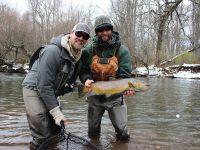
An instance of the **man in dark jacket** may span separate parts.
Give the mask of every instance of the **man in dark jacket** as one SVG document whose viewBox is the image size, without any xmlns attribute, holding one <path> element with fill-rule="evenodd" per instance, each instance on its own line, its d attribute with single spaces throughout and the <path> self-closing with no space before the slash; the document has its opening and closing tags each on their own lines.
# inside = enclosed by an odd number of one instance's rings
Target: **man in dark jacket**
<svg viewBox="0 0 200 150">
<path fill-rule="evenodd" d="M 127 78 L 131 77 L 131 68 L 132 70 L 131 61 L 131 56 L 128 48 L 123 45 L 121 45 L 121 41 L 118 33 L 113 31 L 113 26 L 110 20 L 107 16 L 98 16 L 95 21 L 95 31 L 96 35 L 95 35 L 91 44 L 87 45 L 82 54 L 82 58 L 83 66 L 80 73 L 79 77 L 81 81 L 84 85 L 90 87 L 92 82 L 99 81 L 104 81 L 112 79 L 121 78 Z M 116 135 L 119 140 L 128 140 L 130 136 L 127 129 L 127 107 L 123 95 L 131 96 L 135 94 L 135 90 L 130 90 L 123 93 L 112 95 L 108 97 L 105 95 L 91 95 L 87 98 L 88 102 L 88 132 L 89 136 L 94 136 L 99 135 L 100 131 L 101 120 L 105 110 L 107 110 L 111 121 L 114 127 L 117 134 Z"/>
<path fill-rule="evenodd" d="M 39 52 L 39 56 L 35 60 L 32 65 L 31 69 L 26 76 L 22 84 L 23 88 L 23 96 L 27 113 L 27 117 L 31 133 L 33 139 L 30 143 L 30 149 L 36 149 L 40 147 L 45 140 L 54 135 L 60 132 L 60 122 L 63 121 L 67 125 L 67 120 L 61 111 L 59 104 L 58 96 L 70 91 L 72 84 L 76 81 L 78 74 L 80 70 L 80 65 L 79 60 L 81 56 L 82 50 L 81 50 L 87 42 L 90 37 L 90 30 L 88 26 L 84 23 L 77 23 L 74 27 L 71 33 L 63 35 L 56 37 L 51 40 L 51 44 L 47 45 Z"/>
</svg>

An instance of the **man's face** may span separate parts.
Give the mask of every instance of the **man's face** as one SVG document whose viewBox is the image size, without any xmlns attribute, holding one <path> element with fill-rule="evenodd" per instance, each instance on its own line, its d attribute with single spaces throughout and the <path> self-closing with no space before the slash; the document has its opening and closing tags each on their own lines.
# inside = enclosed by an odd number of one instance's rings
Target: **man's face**
<svg viewBox="0 0 200 150">
<path fill-rule="evenodd" d="M 76 49 L 82 49 L 87 42 L 89 38 L 89 35 L 87 33 L 80 31 L 76 32 L 72 32 L 70 35 L 70 41 L 72 46 Z"/>
<path fill-rule="evenodd" d="M 103 42 L 107 42 L 111 39 L 112 35 L 112 31 L 110 27 L 105 27 L 107 26 L 103 27 L 102 27 L 96 30 L 96 33 L 98 37 L 102 39 Z"/>
</svg>

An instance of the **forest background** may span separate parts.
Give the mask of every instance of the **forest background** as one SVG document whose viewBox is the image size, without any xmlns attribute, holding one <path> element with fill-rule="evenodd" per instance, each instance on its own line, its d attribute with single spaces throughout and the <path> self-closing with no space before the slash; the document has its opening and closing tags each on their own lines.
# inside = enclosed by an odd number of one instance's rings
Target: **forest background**
<svg viewBox="0 0 200 150">
<path fill-rule="evenodd" d="M 184 54 L 169 64 L 197 63 L 200 64 L 200 4 L 199 0 L 108 0 L 110 5 L 106 4 L 107 9 L 103 9 L 91 2 L 79 4 L 69 0 L 26 0 L 27 11 L 22 12 L 18 9 L 12 7 L 7 3 L 0 1 L 0 65 L 8 63 L 21 63 L 23 64 L 29 62 L 30 57 L 37 48 L 43 45 L 48 44 L 51 38 L 60 34 L 70 32 L 74 25 L 79 22 L 84 22 L 88 24 L 93 31 L 94 18 L 99 15 L 99 10 L 104 14 L 110 17 L 114 25 L 114 30 L 119 32 L 123 43 L 130 49 L 134 66 L 145 65 L 153 65 L 160 66 L 164 62 L 178 55 Z"/>
</svg>

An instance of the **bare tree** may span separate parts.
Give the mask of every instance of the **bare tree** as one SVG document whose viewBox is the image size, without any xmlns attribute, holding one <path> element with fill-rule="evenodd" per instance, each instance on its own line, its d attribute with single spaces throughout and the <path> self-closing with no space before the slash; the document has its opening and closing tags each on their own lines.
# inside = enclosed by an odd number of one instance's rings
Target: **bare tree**
<svg viewBox="0 0 200 150">
<path fill-rule="evenodd" d="M 183 0 L 178 0 L 174 2 L 170 2 L 167 0 L 165 0 L 164 9 L 164 11 L 159 15 L 158 30 L 157 37 L 157 41 L 155 53 L 156 59 L 155 65 L 159 65 L 161 60 L 160 59 L 160 55 L 162 47 L 163 39 L 163 34 L 165 33 L 166 25 L 167 20 L 170 15 L 175 11 L 178 6 L 182 1 Z"/>
<path fill-rule="evenodd" d="M 174 57 L 194 47 L 197 47 L 200 43 L 200 5 L 198 0 L 190 0 L 191 2 L 189 6 L 185 6 L 182 2 L 184 0 L 156 0 L 152 1 L 146 0 L 110 0 L 111 6 L 108 13 L 105 13 L 110 17 L 114 24 L 114 29 L 118 31 L 122 39 L 122 43 L 123 43 L 130 48 L 133 59 L 133 63 L 142 64 L 146 66 L 150 64 L 154 64 L 158 65 L 162 62 Z M 51 37 L 56 36 L 61 33 L 71 32 L 72 27 L 78 22 L 87 22 L 92 28 L 92 18 L 98 15 L 94 13 L 96 8 L 91 5 L 83 5 L 75 4 L 73 0 L 64 1 L 62 0 L 27 0 L 29 8 L 29 10 L 22 15 L 21 15 L 15 10 L 4 4 L 0 4 L 0 61 L 2 62 L 7 59 L 17 61 L 21 58 L 28 62 L 28 57 L 40 46 L 50 42 Z M 26 57 L 19 57 L 24 54 Z"/>
<path fill-rule="evenodd" d="M 56 25 L 56 20 L 57 20 L 59 16 L 58 15 L 60 11 L 61 1 L 62 0 L 28 0 L 29 7 L 30 9 L 30 13 L 32 17 L 33 23 L 33 32 L 35 36 L 34 37 L 34 47 L 38 47 L 41 43 L 48 43 L 49 41 L 49 40 L 53 34 L 52 28 L 53 29 Z M 38 39 L 40 40 L 37 40 Z"/>
<path fill-rule="evenodd" d="M 1 5 L 0 6 L 0 19 L 2 20 L 0 23 L 0 55 L 1 63 L 6 60 L 6 58 L 11 60 L 12 56 L 14 56 L 15 58 L 16 51 L 17 50 L 13 49 L 13 45 L 23 43 L 24 39 L 24 33 L 26 32 L 24 28 L 20 25 L 22 25 L 22 21 L 20 18 L 18 13 L 14 10 L 10 8 L 9 7 L 9 6 L 3 4 Z M 9 53 L 12 52 L 14 53 Z"/>
<path fill-rule="evenodd" d="M 192 9 L 193 7 L 192 12 L 192 23 L 193 35 L 192 37 L 193 41 L 192 39 L 193 43 L 193 47 L 200 45 L 200 2 L 196 0 L 192 0 Z"/>
<path fill-rule="evenodd" d="M 132 55 L 135 51 L 135 36 L 136 18 L 137 0 L 110 0 L 111 4 L 111 12 L 110 12 L 112 17 L 111 18 L 114 23 L 117 30 L 118 31 L 120 32 L 124 43 L 129 47 L 132 53 Z"/>
<path fill-rule="evenodd" d="M 82 21 L 82 22 L 86 22 L 90 21 L 91 10 L 87 11 L 87 12 L 81 7 L 78 6 L 73 4 L 72 1 L 52 0 L 28 0 L 29 5 L 31 13 L 33 20 L 33 31 L 35 35 L 36 43 L 37 47 L 43 43 L 44 44 L 49 43 L 50 38 L 58 34 L 68 32 L 69 32 L 76 23 Z"/>
</svg>

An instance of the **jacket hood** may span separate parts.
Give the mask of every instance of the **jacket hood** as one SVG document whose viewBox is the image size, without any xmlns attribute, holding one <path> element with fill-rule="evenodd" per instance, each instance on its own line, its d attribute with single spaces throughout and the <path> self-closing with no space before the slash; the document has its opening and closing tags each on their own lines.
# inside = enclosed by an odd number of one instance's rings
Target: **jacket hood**
<svg viewBox="0 0 200 150">
<path fill-rule="evenodd" d="M 122 45 L 121 44 L 121 40 L 118 32 L 112 31 L 112 37 L 110 41 L 108 42 L 104 42 L 96 35 L 94 36 L 93 41 L 94 46 L 97 46 L 98 45 L 102 47 L 109 47 L 107 46 L 111 47 L 116 46 L 114 47 Z"/>
<path fill-rule="evenodd" d="M 80 58 L 81 56 L 82 50 L 81 49 L 79 50 L 80 49 L 75 49 L 71 44 L 69 41 L 70 37 L 69 34 L 66 35 L 61 38 L 61 46 L 65 48 L 65 49 L 69 54 L 71 58 L 77 62 Z"/>
<path fill-rule="evenodd" d="M 69 42 L 69 34 L 62 34 L 56 37 L 53 37 L 50 42 L 52 44 L 56 45 L 60 48 L 62 49 L 63 47 L 65 50 L 69 55 L 72 59 L 72 60 L 76 62 L 80 59 L 82 51 L 81 50 L 77 50 L 73 49 L 73 48 Z"/>
<path fill-rule="evenodd" d="M 56 45 L 60 48 L 62 47 L 61 42 L 62 37 L 66 34 L 60 34 L 59 36 L 55 37 L 53 37 L 50 41 L 50 43 Z"/>
</svg>

